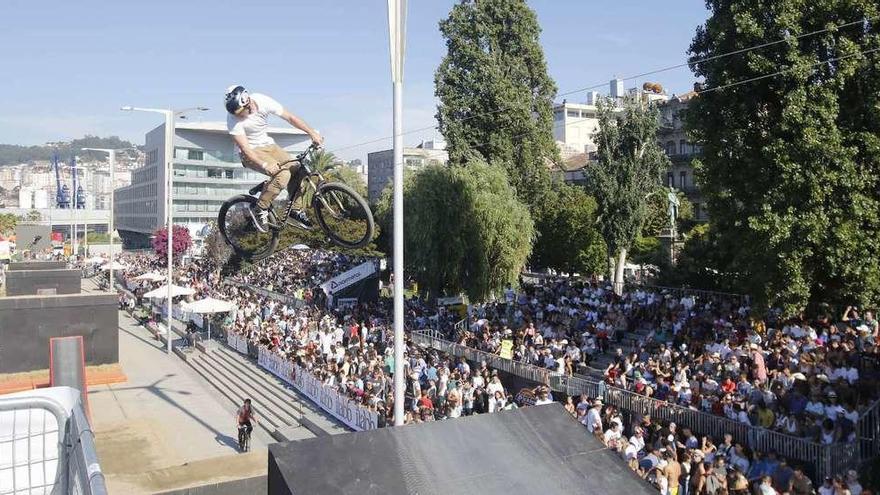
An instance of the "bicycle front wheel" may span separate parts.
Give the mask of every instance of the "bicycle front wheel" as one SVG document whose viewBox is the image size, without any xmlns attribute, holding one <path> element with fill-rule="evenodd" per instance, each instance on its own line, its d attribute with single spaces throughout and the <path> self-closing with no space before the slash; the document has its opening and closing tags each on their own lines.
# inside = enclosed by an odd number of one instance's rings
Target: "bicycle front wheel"
<svg viewBox="0 0 880 495">
<path fill-rule="evenodd" d="M 272 254 L 277 246 L 279 233 L 276 229 L 271 229 L 267 232 L 261 232 L 254 226 L 253 211 L 258 199 L 248 195 L 238 195 L 223 203 L 218 216 L 218 226 L 223 237 L 236 253 L 243 258 L 251 260 L 260 260 Z"/>
<path fill-rule="evenodd" d="M 373 217 L 369 207 L 365 200 L 346 184 L 333 182 L 320 185 L 312 200 L 312 204 L 319 224 L 333 243 L 345 248 L 355 249 L 366 246 L 372 239 L 375 227 Z"/>
</svg>

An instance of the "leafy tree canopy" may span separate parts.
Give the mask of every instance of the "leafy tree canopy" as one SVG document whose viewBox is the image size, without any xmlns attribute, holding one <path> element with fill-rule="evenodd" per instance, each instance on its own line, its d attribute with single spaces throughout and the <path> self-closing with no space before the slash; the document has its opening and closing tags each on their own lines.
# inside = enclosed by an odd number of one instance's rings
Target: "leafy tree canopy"
<svg viewBox="0 0 880 495">
<path fill-rule="evenodd" d="M 786 37 L 788 41 L 733 56 L 692 64 L 696 76 L 703 77 L 709 90 L 784 70 L 782 74 L 723 89 L 703 92 L 692 103 L 686 116 L 694 139 L 703 145 L 703 157 L 698 172 L 713 224 L 707 241 L 713 246 L 701 264 L 726 275 L 728 284 L 755 297 L 760 305 L 780 306 L 791 315 L 821 303 L 876 303 L 880 298 L 880 158 L 880 53 L 861 53 L 880 48 L 880 25 L 875 20 L 795 39 L 800 35 L 863 19 L 878 19 L 880 4 L 867 0 L 836 0 L 755 2 L 744 0 L 708 0 L 711 17 L 698 30 L 689 51 L 692 57 L 701 59 Z"/>
<path fill-rule="evenodd" d="M 486 162 L 504 168 L 519 199 L 530 206 L 533 216 L 539 212 L 536 206 L 546 194 L 550 181 L 548 163 L 558 163 L 559 157 L 552 133 L 552 106 L 557 87 L 549 75 L 539 39 L 540 29 L 535 12 L 522 0 L 465 0 L 454 5 L 447 19 L 440 22 L 440 31 L 446 41 L 447 52 L 435 74 L 435 94 L 440 99 L 437 115 L 440 130 L 447 141 L 451 165 Z"/>
<path fill-rule="evenodd" d="M 464 167 L 427 166 L 407 176 L 404 185 L 405 225 L 404 234 L 406 274 L 417 281 L 420 290 L 429 297 L 465 292 L 474 301 L 479 301 L 517 281 L 518 276 L 530 254 L 535 234 L 533 222 L 526 207 L 517 200 L 502 168 L 473 160 Z M 388 227 L 392 220 L 391 189 L 386 187 L 377 209 L 381 223 Z"/>
</svg>

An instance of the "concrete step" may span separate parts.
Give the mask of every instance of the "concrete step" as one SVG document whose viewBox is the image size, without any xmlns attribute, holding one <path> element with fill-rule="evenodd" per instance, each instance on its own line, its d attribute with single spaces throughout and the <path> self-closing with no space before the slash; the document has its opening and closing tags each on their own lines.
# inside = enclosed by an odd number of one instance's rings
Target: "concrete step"
<svg viewBox="0 0 880 495">
<path fill-rule="evenodd" d="M 249 369 L 238 366 L 220 351 L 216 350 L 210 354 L 203 356 L 202 359 L 210 360 L 214 366 L 228 376 L 233 376 L 242 381 L 246 388 L 265 398 L 266 403 L 270 404 L 280 412 L 279 416 L 283 418 L 288 425 L 301 423 L 297 418 L 303 414 L 303 408 L 296 403 L 300 402 L 298 397 L 279 387 L 262 376 Z"/>
<path fill-rule="evenodd" d="M 298 409 L 297 419 L 316 435 L 345 433 L 351 430 L 332 416 L 319 407 L 307 397 L 288 384 L 269 372 L 261 368 L 251 359 L 224 345 L 220 345 L 212 353 L 229 363 L 235 363 L 236 369 L 251 379 L 273 387 L 276 392 L 287 398 L 288 402 L 293 402 Z"/>
<path fill-rule="evenodd" d="M 205 359 L 203 355 L 191 359 L 187 361 L 200 375 L 236 406 L 240 406 L 246 398 L 250 398 L 257 413 L 257 427 L 261 428 L 274 438 L 275 430 L 288 426 L 287 422 L 279 417 L 269 401 L 264 399 L 260 394 L 254 393 L 240 380 L 225 375 L 223 370 L 217 368 L 211 360 Z"/>
</svg>

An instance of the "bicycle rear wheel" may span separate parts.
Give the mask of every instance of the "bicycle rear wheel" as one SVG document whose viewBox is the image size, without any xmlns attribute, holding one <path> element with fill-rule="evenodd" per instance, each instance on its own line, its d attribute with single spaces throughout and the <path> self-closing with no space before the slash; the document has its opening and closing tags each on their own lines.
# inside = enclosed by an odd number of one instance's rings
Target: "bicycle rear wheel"
<svg viewBox="0 0 880 495">
<path fill-rule="evenodd" d="M 375 229 L 373 216 L 368 205 L 365 200 L 346 184 L 333 182 L 320 185 L 312 200 L 312 204 L 319 224 L 333 243 L 346 248 L 355 249 L 367 245 L 372 239 Z"/>
<path fill-rule="evenodd" d="M 272 254 L 277 246 L 279 233 L 277 229 L 271 229 L 267 232 L 260 232 L 254 224 L 252 211 L 258 199 L 248 195 L 238 195 L 224 202 L 218 214 L 218 224 L 221 234 L 236 253 L 243 258 L 253 260 L 260 260 Z M 274 215 L 270 207 L 270 221 L 274 222 Z"/>
</svg>

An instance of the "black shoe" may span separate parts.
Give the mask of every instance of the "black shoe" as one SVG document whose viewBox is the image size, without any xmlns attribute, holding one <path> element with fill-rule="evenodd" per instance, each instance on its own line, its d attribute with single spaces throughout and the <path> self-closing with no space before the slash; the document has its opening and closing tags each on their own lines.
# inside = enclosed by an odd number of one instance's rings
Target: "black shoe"
<svg viewBox="0 0 880 495">
<path fill-rule="evenodd" d="M 288 222 L 297 227 L 301 228 L 305 230 L 312 230 L 314 226 L 313 224 L 304 210 L 294 210 L 288 218 Z"/>
<path fill-rule="evenodd" d="M 259 232 L 266 233 L 269 229 L 269 210 L 261 208 L 257 205 L 253 205 L 250 210 L 250 215 L 254 226 Z"/>
</svg>

